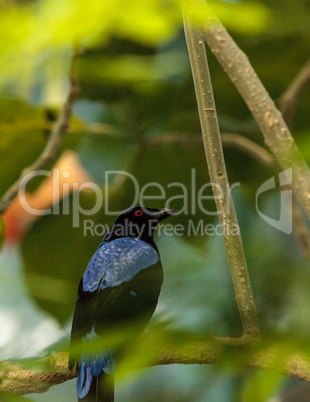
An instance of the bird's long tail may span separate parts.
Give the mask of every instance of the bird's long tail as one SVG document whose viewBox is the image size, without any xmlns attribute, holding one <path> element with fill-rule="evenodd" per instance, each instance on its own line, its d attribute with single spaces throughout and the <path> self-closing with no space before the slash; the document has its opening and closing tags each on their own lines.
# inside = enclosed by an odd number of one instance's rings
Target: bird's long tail
<svg viewBox="0 0 310 402">
<path fill-rule="evenodd" d="M 78 388 L 78 394 L 79 396 L 78 401 L 85 402 L 114 402 L 114 374 L 107 374 L 103 372 L 97 376 L 92 376 L 90 372 L 86 368 L 85 373 L 86 377 L 84 377 L 83 381 Z M 80 396 L 84 396 L 81 399 Z"/>
</svg>

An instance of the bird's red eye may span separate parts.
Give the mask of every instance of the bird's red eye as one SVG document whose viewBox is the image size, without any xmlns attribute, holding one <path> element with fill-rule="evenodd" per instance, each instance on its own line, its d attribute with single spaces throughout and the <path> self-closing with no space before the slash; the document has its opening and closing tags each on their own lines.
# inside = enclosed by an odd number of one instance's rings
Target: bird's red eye
<svg viewBox="0 0 310 402">
<path fill-rule="evenodd" d="M 141 210 L 136 210 L 134 213 L 135 216 L 141 216 L 143 213 L 143 211 Z"/>
</svg>

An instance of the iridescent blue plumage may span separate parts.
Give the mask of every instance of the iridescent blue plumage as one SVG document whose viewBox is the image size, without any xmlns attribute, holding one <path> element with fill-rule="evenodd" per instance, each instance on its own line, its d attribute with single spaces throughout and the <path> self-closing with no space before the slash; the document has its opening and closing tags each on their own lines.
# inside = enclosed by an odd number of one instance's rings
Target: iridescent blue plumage
<svg viewBox="0 0 310 402">
<path fill-rule="evenodd" d="M 137 238 L 126 238 L 121 238 L 102 244 L 93 256 L 88 265 L 83 277 L 83 290 L 93 292 L 99 288 L 103 290 L 104 288 L 117 286 L 124 282 L 130 281 L 138 272 L 155 264 L 159 261 L 159 255 L 152 246 L 144 241 Z"/>
</svg>

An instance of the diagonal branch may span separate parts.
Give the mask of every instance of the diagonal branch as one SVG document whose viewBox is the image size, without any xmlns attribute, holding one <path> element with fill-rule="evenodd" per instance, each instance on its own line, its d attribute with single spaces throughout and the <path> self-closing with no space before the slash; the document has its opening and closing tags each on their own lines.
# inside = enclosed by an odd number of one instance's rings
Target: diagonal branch
<svg viewBox="0 0 310 402">
<path fill-rule="evenodd" d="M 192 71 L 198 107 L 205 151 L 212 188 L 220 221 L 223 228 L 223 236 L 231 272 L 244 335 L 250 335 L 256 338 L 260 334 L 256 309 L 243 248 L 242 240 L 237 219 L 234 204 L 231 195 L 226 169 L 216 112 L 211 81 L 202 34 L 197 31 L 186 13 L 184 14 L 184 28 Z"/>
<path fill-rule="evenodd" d="M 289 127 L 292 125 L 298 101 L 302 93 L 302 92 L 310 81 L 310 58 L 296 76 L 290 85 L 277 101 L 279 108 L 283 115 L 283 117 Z M 310 238 L 309 229 L 304 217 L 302 209 L 295 196 L 293 197 L 292 212 L 293 230 L 298 243 L 305 256 L 309 259 L 310 257 Z"/>
<path fill-rule="evenodd" d="M 74 102 L 78 95 L 78 85 L 75 78 L 71 78 L 69 92 L 65 103 L 54 127 L 50 135 L 47 143 L 43 151 L 35 161 L 29 166 L 23 170 L 19 178 L 13 183 L 0 200 L 0 214 L 3 214 L 17 195 L 19 190 L 20 183 L 26 175 L 37 170 L 46 168 L 55 158 L 61 146 L 65 134 L 68 128 Z"/>
<path fill-rule="evenodd" d="M 261 129 L 266 143 L 274 155 L 283 170 L 292 169 L 292 188 L 302 206 L 310 218 L 310 172 L 306 162 L 295 142 L 280 112 L 276 107 L 273 101 L 259 79 L 247 57 L 237 45 L 217 18 L 208 10 L 209 19 L 200 19 L 197 23 L 208 45 L 236 87 L 248 106 Z M 207 6 L 205 0 L 192 0 L 193 5 L 192 12 L 195 16 L 196 20 L 199 13 L 205 16 Z"/>
</svg>

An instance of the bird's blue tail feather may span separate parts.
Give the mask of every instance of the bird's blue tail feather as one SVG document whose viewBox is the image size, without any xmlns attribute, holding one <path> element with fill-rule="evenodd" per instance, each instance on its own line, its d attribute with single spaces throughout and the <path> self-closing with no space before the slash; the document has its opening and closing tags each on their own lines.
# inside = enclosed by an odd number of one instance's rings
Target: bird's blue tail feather
<svg viewBox="0 0 310 402">
<path fill-rule="evenodd" d="M 82 399 L 86 396 L 89 391 L 91 384 L 92 380 L 91 367 L 84 363 L 81 363 L 80 367 L 78 369 L 78 375 L 77 382 L 76 384 L 78 397 Z"/>
<path fill-rule="evenodd" d="M 77 369 L 78 373 L 78 376 L 76 385 L 78 397 L 81 399 L 85 397 L 88 393 L 91 386 L 92 381 L 93 377 L 98 377 L 103 371 L 107 374 L 115 374 L 115 365 L 112 353 L 108 352 L 102 353 L 101 353 L 94 355 L 95 354 L 83 355 Z"/>
</svg>

